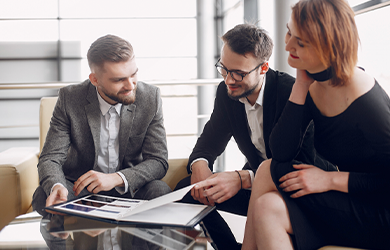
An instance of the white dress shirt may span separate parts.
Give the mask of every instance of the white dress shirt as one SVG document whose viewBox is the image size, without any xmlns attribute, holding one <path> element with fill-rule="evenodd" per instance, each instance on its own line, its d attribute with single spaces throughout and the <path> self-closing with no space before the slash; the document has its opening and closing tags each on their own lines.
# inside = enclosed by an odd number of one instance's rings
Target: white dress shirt
<svg viewBox="0 0 390 250">
<path fill-rule="evenodd" d="M 118 167 L 119 149 L 119 139 L 118 137 L 120 125 L 120 117 L 122 104 L 118 103 L 115 105 L 111 105 L 104 100 L 97 91 L 98 100 L 101 112 L 100 115 L 101 119 L 100 142 L 100 148 L 98 156 L 98 162 L 94 170 L 105 173 L 115 173 Z M 105 231 L 99 239 L 98 250 L 121 250 L 119 243 L 121 235 L 117 229 Z M 117 172 L 121 177 L 125 183 L 125 187 L 115 187 L 116 191 L 121 194 L 123 194 L 128 191 L 128 182 L 122 173 Z"/>
<path fill-rule="evenodd" d="M 240 102 L 244 103 L 248 122 L 251 139 L 252 142 L 258 151 L 257 152 L 263 159 L 267 159 L 266 152 L 264 137 L 263 124 L 263 106 L 264 92 L 266 81 L 266 76 L 264 73 L 264 77 L 262 86 L 257 99 L 253 106 L 249 103 L 246 97 L 238 99 Z M 251 179 L 251 184 L 253 184 L 254 176 L 254 172 L 248 169 Z"/>
<path fill-rule="evenodd" d="M 257 153 L 264 159 L 267 159 L 265 147 L 264 135 L 263 130 L 263 106 L 264 92 L 266 81 L 266 75 L 264 75 L 262 86 L 255 104 L 252 106 L 248 101 L 246 97 L 238 99 L 240 102 L 244 103 L 249 127 L 250 131 L 251 140 L 254 145 L 257 149 Z M 208 163 L 207 159 L 203 158 L 198 158 L 191 162 L 190 169 L 192 173 L 192 165 L 196 162 L 202 160 Z M 253 183 L 254 177 L 254 173 L 250 170 L 246 170 L 249 172 L 251 179 L 251 183 Z"/>
<path fill-rule="evenodd" d="M 97 91 L 98 100 L 101 112 L 101 120 L 100 143 L 100 148 L 98 156 L 98 161 L 97 165 L 94 170 L 104 173 L 115 173 L 118 169 L 119 147 L 119 139 L 118 137 L 120 125 L 120 117 L 122 104 L 118 102 L 115 106 L 111 105 L 104 100 Z M 126 179 L 122 173 L 117 172 L 121 177 L 124 181 L 125 187 L 116 187 L 116 191 L 122 194 L 126 193 L 128 190 L 128 183 Z"/>
<path fill-rule="evenodd" d="M 265 78 L 265 74 L 263 84 L 257 99 L 253 106 L 249 103 L 246 97 L 238 99 L 240 102 L 244 103 L 249 127 L 250 131 L 251 140 L 254 145 L 258 150 L 258 154 L 264 159 L 267 159 L 265 145 L 263 129 L 263 102 L 264 96 Z"/>
</svg>

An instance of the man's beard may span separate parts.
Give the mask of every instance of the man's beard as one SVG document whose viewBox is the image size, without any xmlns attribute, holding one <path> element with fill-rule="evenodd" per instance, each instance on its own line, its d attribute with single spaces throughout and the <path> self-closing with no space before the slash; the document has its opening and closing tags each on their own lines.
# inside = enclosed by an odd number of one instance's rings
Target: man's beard
<svg viewBox="0 0 390 250">
<path fill-rule="evenodd" d="M 104 94 L 111 99 L 116 102 L 121 103 L 124 105 L 134 104 L 133 103 L 135 102 L 136 92 L 136 87 L 132 90 L 132 94 L 129 96 L 122 96 L 121 98 L 120 93 L 121 93 L 120 91 L 117 95 L 113 95 L 106 93 Z"/>
<path fill-rule="evenodd" d="M 230 95 L 228 88 L 227 86 L 227 91 L 228 95 L 231 99 L 236 101 L 240 99 L 241 98 L 246 97 L 252 94 L 256 88 L 257 86 L 256 84 L 254 87 L 248 90 L 247 90 L 243 93 L 237 96 L 234 96 Z"/>
</svg>

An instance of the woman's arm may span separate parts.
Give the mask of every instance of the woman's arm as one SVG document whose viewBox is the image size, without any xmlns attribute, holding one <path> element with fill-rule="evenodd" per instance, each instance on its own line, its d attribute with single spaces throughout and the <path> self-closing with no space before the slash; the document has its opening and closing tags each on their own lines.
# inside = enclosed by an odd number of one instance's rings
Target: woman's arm
<svg viewBox="0 0 390 250">
<path fill-rule="evenodd" d="M 310 87 L 314 80 L 308 76 L 304 70 L 298 70 L 297 68 L 297 75 L 295 84 L 293 86 L 292 91 L 290 95 L 289 101 L 296 104 L 300 105 L 304 105 L 305 103 L 306 97 Z"/>
<path fill-rule="evenodd" d="M 360 97 L 359 102 L 357 118 L 358 120 L 356 125 L 360 130 L 366 140 L 365 145 L 369 145 L 369 149 L 365 150 L 372 153 L 370 164 L 369 162 L 364 168 L 367 168 L 366 173 L 358 172 L 351 172 L 349 180 L 349 192 L 354 194 L 367 193 L 380 193 L 388 195 L 390 194 L 390 184 L 387 177 L 390 175 L 390 99 L 386 92 L 377 83 L 367 95 Z"/>
<path fill-rule="evenodd" d="M 304 71 L 297 70 L 297 79 L 293 86 L 288 103 L 287 102 L 282 114 L 273 129 L 270 136 L 270 148 L 272 152 L 272 158 L 281 162 L 290 161 L 294 159 L 299 151 L 307 128 L 311 120 L 311 117 L 305 104 L 309 88 L 313 81 L 313 80 L 308 77 Z"/>
</svg>

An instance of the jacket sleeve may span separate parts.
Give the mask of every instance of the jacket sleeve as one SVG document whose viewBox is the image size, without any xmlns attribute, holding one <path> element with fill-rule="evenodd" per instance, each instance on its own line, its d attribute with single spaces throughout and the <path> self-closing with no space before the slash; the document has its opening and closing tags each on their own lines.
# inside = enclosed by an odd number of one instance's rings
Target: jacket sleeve
<svg viewBox="0 0 390 250">
<path fill-rule="evenodd" d="M 224 104 L 222 95 L 224 90 L 226 93 L 226 88 L 224 83 L 221 83 L 218 87 L 217 91 L 217 95 L 214 104 L 214 108 L 209 121 L 206 124 L 189 158 L 189 162 L 187 168 L 188 173 L 191 173 L 190 169 L 190 165 L 192 161 L 199 158 L 206 158 L 212 171 L 214 162 L 219 155 L 224 151 L 232 135 L 230 124 L 227 117 L 226 113 L 226 108 Z"/>
<path fill-rule="evenodd" d="M 62 183 L 66 188 L 66 179 L 62 167 L 67 158 L 67 155 L 70 144 L 70 122 L 66 112 L 66 105 L 65 98 L 66 92 L 64 89 L 60 89 L 58 99 L 54 109 L 45 143 L 39 158 L 38 169 L 40 185 L 41 185 L 47 195 L 49 195 L 52 187 L 55 183 Z"/>
</svg>

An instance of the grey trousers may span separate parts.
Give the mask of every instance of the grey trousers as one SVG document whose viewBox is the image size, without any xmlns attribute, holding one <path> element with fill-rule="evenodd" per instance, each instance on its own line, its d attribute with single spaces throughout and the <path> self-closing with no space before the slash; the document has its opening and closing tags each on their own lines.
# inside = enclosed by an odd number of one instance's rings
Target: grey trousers
<svg viewBox="0 0 390 250">
<path fill-rule="evenodd" d="M 141 187 L 135 194 L 134 199 L 150 200 L 168 193 L 172 191 L 170 188 L 164 181 L 158 180 L 154 180 Z M 45 215 L 46 213 L 44 209 L 45 208 L 47 196 L 42 187 L 38 186 L 33 195 L 32 204 L 33 210 L 36 211 L 42 215 Z M 66 187 L 68 190 L 68 200 L 74 199 L 80 197 L 91 194 L 86 188 L 76 197 L 73 191 L 73 187 L 74 183 L 68 180 L 67 179 Z M 113 190 L 107 191 L 99 192 L 99 194 L 108 195 L 117 197 L 128 198 L 132 198 L 129 192 L 122 195 L 118 193 L 115 189 L 111 189 Z"/>
</svg>

